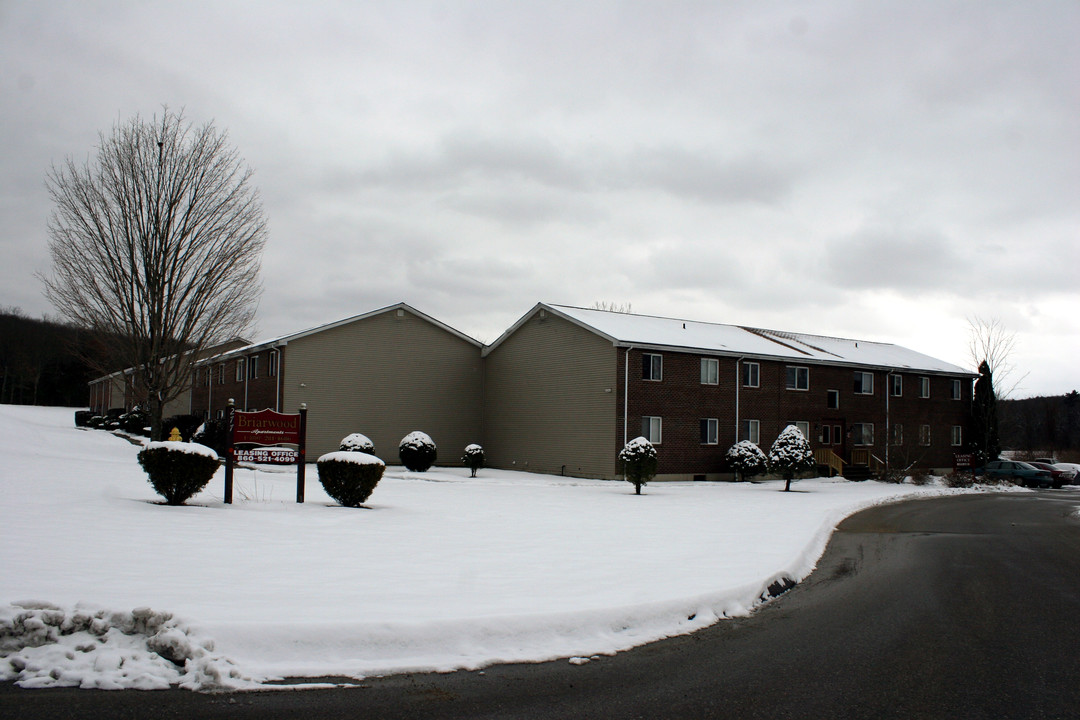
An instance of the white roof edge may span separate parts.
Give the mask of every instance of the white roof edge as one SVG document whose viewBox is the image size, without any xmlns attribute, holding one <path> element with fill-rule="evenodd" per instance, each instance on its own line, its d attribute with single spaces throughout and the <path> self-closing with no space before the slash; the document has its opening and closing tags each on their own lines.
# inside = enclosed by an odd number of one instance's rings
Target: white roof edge
<svg viewBox="0 0 1080 720">
<path fill-rule="evenodd" d="M 560 306 L 538 302 L 509 328 L 490 344 L 484 347 L 482 351 L 482 357 L 485 357 L 516 331 L 540 310 L 548 311 L 571 323 L 583 328 L 611 342 L 615 346 L 619 346 L 619 341 L 612 336 L 559 310 Z"/>
<path fill-rule="evenodd" d="M 408 312 L 479 348 L 483 348 L 483 343 L 415 308 L 404 302 L 400 302 L 382 308 L 310 328 L 290 334 L 255 343 L 202 360 L 195 364 L 206 364 L 248 354 L 270 348 L 285 347 L 289 342 L 329 330 L 400 309 Z"/>
</svg>

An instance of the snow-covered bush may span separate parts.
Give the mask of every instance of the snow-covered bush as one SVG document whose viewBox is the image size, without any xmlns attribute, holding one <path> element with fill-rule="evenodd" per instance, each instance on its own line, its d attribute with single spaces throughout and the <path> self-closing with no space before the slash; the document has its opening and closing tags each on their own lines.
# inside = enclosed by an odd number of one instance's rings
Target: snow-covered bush
<svg viewBox="0 0 1080 720">
<path fill-rule="evenodd" d="M 402 464 L 410 471 L 423 472 L 427 470 L 434 464 L 437 457 L 437 448 L 431 437 L 421 431 L 416 431 L 409 434 L 402 439 L 399 446 L 399 457 Z"/>
<path fill-rule="evenodd" d="M 738 475 L 738 480 L 743 480 L 766 471 L 767 467 L 767 458 L 762 450 L 755 444 L 747 440 L 743 440 L 732 446 L 725 455 L 725 459 L 729 468 Z"/>
<path fill-rule="evenodd" d="M 195 443 L 171 442 L 150 442 L 138 455 L 138 461 L 149 477 L 149 481 L 157 493 L 163 496 L 169 505 L 181 505 L 207 485 L 219 467 L 218 456 L 211 448 Z"/>
<path fill-rule="evenodd" d="M 359 452 L 371 455 L 375 455 L 374 444 L 368 437 L 360 433 L 351 433 L 342 439 L 339 448 L 342 451 Z"/>
<path fill-rule="evenodd" d="M 780 434 L 772 446 L 768 457 L 770 470 L 782 474 L 786 481 L 785 491 L 789 490 L 791 481 L 796 472 L 814 468 L 814 458 L 808 442 L 796 425 L 788 425 Z"/>
<path fill-rule="evenodd" d="M 634 484 L 636 494 L 640 495 L 642 487 L 655 476 L 658 464 L 656 451 L 653 445 L 645 438 L 640 436 L 628 442 L 620 452 L 618 457 L 626 480 Z"/>
<path fill-rule="evenodd" d="M 86 426 L 90 428 L 99 429 L 103 427 L 105 420 L 104 416 L 99 415 L 95 415 L 86 420 Z"/>
<path fill-rule="evenodd" d="M 383 476 L 385 465 L 382 460 L 368 453 L 347 450 L 325 454 L 317 460 L 317 467 L 320 482 L 328 495 L 342 505 L 348 507 L 357 507 L 365 502 Z"/>
<path fill-rule="evenodd" d="M 134 410 L 119 417 L 120 429 L 130 434 L 149 436 L 149 431 L 150 419 L 148 415 L 140 410 Z"/>
<path fill-rule="evenodd" d="M 470 444 L 465 448 L 462 460 L 463 464 L 471 470 L 471 477 L 476 477 L 476 473 L 479 468 L 483 466 L 485 458 L 483 448 L 477 444 Z"/>
<path fill-rule="evenodd" d="M 77 410 L 74 414 L 75 427 L 86 427 L 88 422 L 94 415 L 93 411 L 89 410 Z"/>
</svg>

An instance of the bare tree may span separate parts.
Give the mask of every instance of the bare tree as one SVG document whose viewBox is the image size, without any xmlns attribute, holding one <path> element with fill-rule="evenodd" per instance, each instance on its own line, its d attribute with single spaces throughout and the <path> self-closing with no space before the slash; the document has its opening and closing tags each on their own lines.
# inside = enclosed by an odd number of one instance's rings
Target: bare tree
<svg viewBox="0 0 1080 720">
<path fill-rule="evenodd" d="M 973 366 L 977 367 L 985 362 L 993 376 L 993 387 L 996 398 L 1002 400 L 1006 399 L 1020 387 L 1027 374 L 1017 377 L 1013 377 L 1016 369 L 1012 363 L 1012 356 L 1016 346 L 1015 333 L 1006 329 L 1001 320 L 997 318 L 984 319 L 978 316 L 968 318 L 969 328 L 969 355 Z"/>
<path fill-rule="evenodd" d="M 599 300 L 600 301 L 595 301 L 592 309 L 616 313 L 629 314 L 631 313 L 631 302 L 621 303 Z"/>
<path fill-rule="evenodd" d="M 139 117 L 115 126 L 110 135 L 101 134 L 96 159 L 79 164 L 70 158 L 50 171 L 45 181 L 55 206 L 48 227 L 52 274 L 39 274 L 48 298 L 61 314 L 76 324 L 116 339 L 116 359 L 132 371 L 135 393 L 147 403 L 153 439 L 160 439 L 162 406 L 182 393 L 191 380 L 192 362 L 206 348 L 240 335 L 251 326 L 261 289 L 258 273 L 267 229 L 258 192 L 250 184 L 251 173 L 212 122 L 197 128 L 166 108 L 148 122 Z"/>
</svg>

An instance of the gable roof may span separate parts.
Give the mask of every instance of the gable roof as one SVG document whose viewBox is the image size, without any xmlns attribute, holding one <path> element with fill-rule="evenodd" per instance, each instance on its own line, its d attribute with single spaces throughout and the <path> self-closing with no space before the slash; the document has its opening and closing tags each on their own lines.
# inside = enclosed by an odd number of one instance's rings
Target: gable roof
<svg viewBox="0 0 1080 720">
<path fill-rule="evenodd" d="M 483 348 L 483 343 L 402 302 L 390 306 L 286 335 L 261 341 L 202 360 L 200 363 L 215 363 L 235 357 L 242 356 L 268 349 L 286 346 L 291 341 L 350 324 L 389 312 L 403 310 L 479 348 Z"/>
<path fill-rule="evenodd" d="M 541 311 L 550 312 L 609 340 L 617 347 L 682 351 L 713 355 L 803 362 L 817 364 L 837 364 L 884 369 L 976 376 L 968 370 L 921 353 L 893 344 L 704 322 L 539 303 L 484 351 L 489 353 L 535 314 Z"/>
</svg>

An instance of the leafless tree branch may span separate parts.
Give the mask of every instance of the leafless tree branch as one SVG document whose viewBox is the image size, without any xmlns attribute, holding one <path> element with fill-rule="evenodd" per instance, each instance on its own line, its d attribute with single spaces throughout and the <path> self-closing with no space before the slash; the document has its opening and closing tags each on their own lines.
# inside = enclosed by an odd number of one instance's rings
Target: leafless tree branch
<svg viewBox="0 0 1080 720">
<path fill-rule="evenodd" d="M 1011 359 L 1016 346 L 1015 333 L 1007 329 L 999 318 L 985 318 L 974 316 L 968 318 L 969 330 L 969 356 L 975 368 L 985 361 L 993 375 L 994 394 L 999 400 L 1006 399 L 1016 391 L 1027 376 L 1027 372 L 1019 377 L 1014 377 L 1016 369 Z"/>
<path fill-rule="evenodd" d="M 194 358 L 212 345 L 239 336 L 251 327 L 261 290 L 259 272 L 267 231 L 259 194 L 251 183 L 252 172 L 211 122 L 197 128 L 166 108 L 149 122 L 138 117 L 114 127 L 110 135 L 101 134 L 96 160 L 79 164 L 70 158 L 50 170 L 45 181 L 55 207 L 48 226 L 52 274 L 40 275 L 46 295 L 60 313 L 74 323 L 117 338 L 119 360 L 135 371 L 135 381 L 150 407 L 154 438 L 159 437 L 161 407 L 188 387 Z"/>
</svg>

